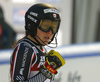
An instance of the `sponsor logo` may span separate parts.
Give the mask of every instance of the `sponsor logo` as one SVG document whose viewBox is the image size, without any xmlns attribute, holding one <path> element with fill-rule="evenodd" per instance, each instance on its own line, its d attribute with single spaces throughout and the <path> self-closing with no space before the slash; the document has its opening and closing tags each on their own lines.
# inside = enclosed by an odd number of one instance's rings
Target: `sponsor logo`
<svg viewBox="0 0 100 82">
<path fill-rule="evenodd" d="M 37 20 L 31 16 L 29 15 L 26 17 L 28 18 L 35 23 L 37 23 Z"/>
<path fill-rule="evenodd" d="M 25 67 L 25 64 L 27 55 L 29 48 L 26 47 L 24 53 L 22 61 L 22 67 Z"/>
<path fill-rule="evenodd" d="M 53 14 L 53 17 L 56 18 L 57 17 L 56 14 Z"/>
<path fill-rule="evenodd" d="M 34 51 L 35 54 L 39 53 L 37 49 L 34 47 L 32 47 Z"/>
<path fill-rule="evenodd" d="M 46 68 L 50 71 L 55 74 L 57 73 L 57 71 L 53 69 L 50 65 L 47 65 Z"/>
<path fill-rule="evenodd" d="M 25 79 L 24 78 L 23 76 L 16 76 L 16 80 L 19 80 L 17 81 L 21 82 Z"/>
<path fill-rule="evenodd" d="M 24 68 L 21 68 L 20 71 L 20 75 L 23 75 Z"/>
<path fill-rule="evenodd" d="M 40 56 L 40 60 L 39 64 L 37 68 L 41 67 L 40 66 L 45 64 L 45 56 Z"/>
<path fill-rule="evenodd" d="M 30 12 L 30 15 L 32 15 L 36 17 L 38 16 L 38 14 L 33 12 Z"/>
<path fill-rule="evenodd" d="M 55 9 L 44 9 L 44 13 L 57 13 L 59 12 Z"/>
</svg>

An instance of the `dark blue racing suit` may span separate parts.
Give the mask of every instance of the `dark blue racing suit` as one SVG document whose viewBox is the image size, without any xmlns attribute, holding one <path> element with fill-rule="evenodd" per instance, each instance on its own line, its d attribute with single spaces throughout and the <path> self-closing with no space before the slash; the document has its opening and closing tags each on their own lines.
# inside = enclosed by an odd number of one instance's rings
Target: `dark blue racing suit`
<svg viewBox="0 0 100 82">
<path fill-rule="evenodd" d="M 17 46 L 15 48 L 11 57 L 11 82 L 50 82 L 54 80 L 49 79 L 42 74 L 39 70 L 42 66 L 43 64 L 44 66 L 45 61 L 46 49 L 42 46 L 40 46 L 34 43 L 34 42 L 27 38 L 26 38 L 22 40 L 17 44 Z"/>
</svg>

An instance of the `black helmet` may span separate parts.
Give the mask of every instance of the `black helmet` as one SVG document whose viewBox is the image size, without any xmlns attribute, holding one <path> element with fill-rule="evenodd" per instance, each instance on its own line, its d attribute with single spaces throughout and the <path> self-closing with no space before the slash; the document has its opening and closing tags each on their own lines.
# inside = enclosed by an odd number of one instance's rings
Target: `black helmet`
<svg viewBox="0 0 100 82">
<path fill-rule="evenodd" d="M 58 27 L 57 32 L 53 35 L 55 36 L 55 34 L 57 33 L 59 28 L 60 22 L 60 17 L 57 10 L 54 6 L 50 5 L 51 4 L 37 3 L 39 4 L 32 5 L 27 11 L 25 15 L 25 29 L 28 33 L 29 34 L 30 34 L 33 38 L 35 34 L 36 36 L 37 31 L 37 27 L 39 26 L 41 20 L 44 19 L 55 20 L 59 22 L 59 23 Z M 56 17 L 53 15 L 56 14 Z"/>
</svg>

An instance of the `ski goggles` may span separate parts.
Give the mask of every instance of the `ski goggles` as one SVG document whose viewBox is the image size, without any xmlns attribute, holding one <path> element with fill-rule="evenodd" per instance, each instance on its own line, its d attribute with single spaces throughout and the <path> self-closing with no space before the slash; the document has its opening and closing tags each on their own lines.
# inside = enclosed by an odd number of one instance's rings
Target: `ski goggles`
<svg viewBox="0 0 100 82">
<path fill-rule="evenodd" d="M 38 28 L 43 31 L 45 32 L 49 32 L 51 29 L 53 34 L 54 34 L 58 31 L 59 25 L 59 21 L 55 21 L 44 19 L 45 20 L 41 20 L 40 23 L 39 27 Z"/>
</svg>

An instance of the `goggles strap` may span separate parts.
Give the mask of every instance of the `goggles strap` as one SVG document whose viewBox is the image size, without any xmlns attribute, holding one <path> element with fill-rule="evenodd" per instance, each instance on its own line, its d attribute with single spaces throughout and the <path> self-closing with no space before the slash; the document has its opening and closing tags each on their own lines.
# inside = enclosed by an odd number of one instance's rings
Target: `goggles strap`
<svg viewBox="0 0 100 82">
<path fill-rule="evenodd" d="M 57 37 L 56 39 L 57 35 L 56 37 L 54 35 L 55 41 L 55 43 L 48 42 L 50 43 L 48 44 L 55 44 L 56 46 L 55 47 L 49 46 L 49 45 L 44 43 L 44 41 L 43 41 L 36 35 L 45 45 L 51 48 L 56 48 L 58 43 L 57 42 Z M 41 45 L 43 44 L 40 44 L 40 42 L 35 38 L 38 43 Z"/>
<path fill-rule="evenodd" d="M 36 38 L 35 36 L 34 38 L 40 46 L 43 46 Z M 39 38 L 37 35 L 36 36 Z"/>
</svg>

